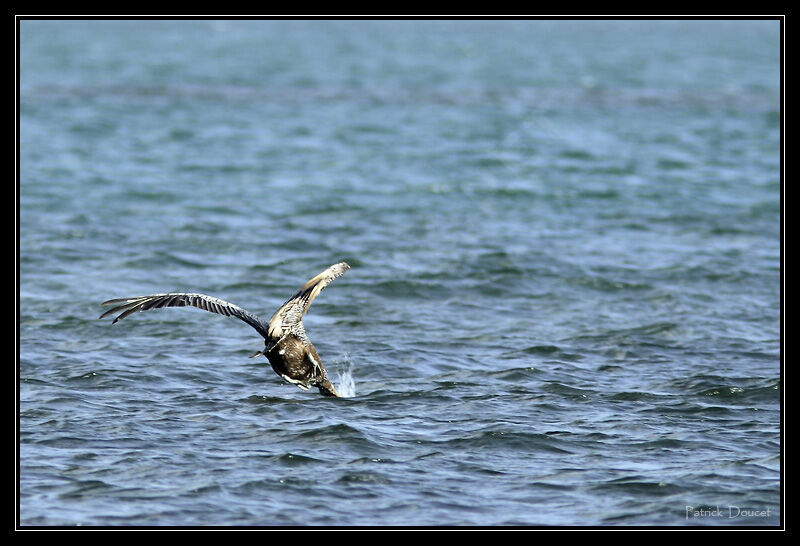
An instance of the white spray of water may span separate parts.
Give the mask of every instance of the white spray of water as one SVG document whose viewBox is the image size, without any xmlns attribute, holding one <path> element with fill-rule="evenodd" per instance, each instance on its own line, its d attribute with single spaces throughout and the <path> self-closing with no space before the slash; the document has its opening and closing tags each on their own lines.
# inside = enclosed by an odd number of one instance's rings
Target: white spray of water
<svg viewBox="0 0 800 546">
<path fill-rule="evenodd" d="M 353 374 L 353 364 L 349 354 L 345 354 L 344 360 L 338 363 L 337 378 L 335 382 L 335 387 L 340 396 L 346 398 L 350 398 L 356 396 L 356 389 Z"/>
</svg>

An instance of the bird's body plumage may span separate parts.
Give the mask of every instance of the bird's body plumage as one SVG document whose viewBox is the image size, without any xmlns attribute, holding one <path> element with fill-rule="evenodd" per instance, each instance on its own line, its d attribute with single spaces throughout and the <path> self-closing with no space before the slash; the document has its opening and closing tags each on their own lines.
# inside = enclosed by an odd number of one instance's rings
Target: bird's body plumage
<svg viewBox="0 0 800 546">
<path fill-rule="evenodd" d="M 339 396 L 327 377 L 327 373 L 316 350 L 306 334 L 302 318 L 317 295 L 331 282 L 350 268 L 344 261 L 331 266 L 305 283 L 301 289 L 275 312 L 269 321 L 265 322 L 257 316 L 233 304 L 211 296 L 195 293 L 169 293 L 129 298 L 121 298 L 104 301 L 101 305 L 115 305 L 111 309 L 102 314 L 100 319 L 121 311 L 112 324 L 136 312 L 167 307 L 181 307 L 190 306 L 214 313 L 238 318 L 253 327 L 265 340 L 265 349 L 252 356 L 266 356 L 275 372 L 289 382 L 305 390 L 316 386 L 324 395 Z"/>
</svg>

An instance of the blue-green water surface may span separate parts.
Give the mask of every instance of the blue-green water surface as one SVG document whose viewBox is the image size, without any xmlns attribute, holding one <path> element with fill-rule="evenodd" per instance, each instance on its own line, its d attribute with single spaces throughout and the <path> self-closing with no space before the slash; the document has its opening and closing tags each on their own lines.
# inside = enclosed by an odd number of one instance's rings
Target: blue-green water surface
<svg viewBox="0 0 800 546">
<path fill-rule="evenodd" d="M 780 47 L 777 21 L 25 21 L 20 22 L 19 149 L 19 522 L 23 525 L 493 526 L 498 525 L 777 525 L 780 520 Z M 336 383 L 355 382 L 354 397 L 331 400 L 284 383 L 263 359 L 246 358 L 264 344 L 246 324 L 193 309 L 169 309 L 137 314 L 117 324 L 97 320 L 103 299 L 173 291 L 196 291 L 224 298 L 266 318 L 308 278 L 340 259 L 353 266 L 315 301 L 304 323 Z"/>
</svg>

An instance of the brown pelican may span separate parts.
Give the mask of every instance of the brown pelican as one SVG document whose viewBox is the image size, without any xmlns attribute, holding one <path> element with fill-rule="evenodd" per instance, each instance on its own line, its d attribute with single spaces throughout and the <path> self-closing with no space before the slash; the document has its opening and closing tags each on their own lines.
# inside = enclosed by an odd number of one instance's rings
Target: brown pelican
<svg viewBox="0 0 800 546">
<path fill-rule="evenodd" d="M 179 307 L 192 306 L 207 311 L 240 319 L 255 329 L 265 339 L 265 348 L 251 357 L 266 356 L 275 372 L 289 382 L 304 390 L 316 386 L 323 395 L 339 396 L 329 379 L 317 351 L 306 334 L 302 318 L 317 295 L 332 281 L 350 269 L 347 263 L 341 262 L 331 266 L 306 282 L 298 292 L 279 308 L 267 323 L 255 315 L 233 304 L 207 295 L 196 293 L 170 293 L 128 298 L 121 298 L 105 301 L 101 305 L 119 304 L 102 314 L 100 319 L 121 311 L 112 324 L 136 312 L 165 307 Z"/>
</svg>

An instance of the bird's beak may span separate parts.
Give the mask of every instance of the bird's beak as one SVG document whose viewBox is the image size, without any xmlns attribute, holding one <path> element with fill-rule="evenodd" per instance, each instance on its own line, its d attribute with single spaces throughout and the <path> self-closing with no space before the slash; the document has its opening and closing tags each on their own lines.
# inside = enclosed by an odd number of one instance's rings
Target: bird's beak
<svg viewBox="0 0 800 546">
<path fill-rule="evenodd" d="M 325 382 L 321 384 L 317 385 L 320 393 L 326 396 L 339 397 L 340 396 L 332 384 L 329 380 L 325 380 Z"/>
</svg>

